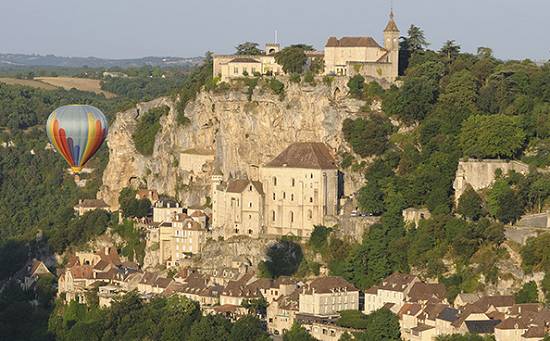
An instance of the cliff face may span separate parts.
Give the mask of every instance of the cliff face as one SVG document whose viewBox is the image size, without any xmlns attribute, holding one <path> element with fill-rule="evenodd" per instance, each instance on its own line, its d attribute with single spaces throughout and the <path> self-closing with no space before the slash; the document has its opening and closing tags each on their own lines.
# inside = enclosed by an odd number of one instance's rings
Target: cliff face
<svg viewBox="0 0 550 341">
<path fill-rule="evenodd" d="M 126 186 L 142 184 L 163 194 L 176 197 L 188 205 L 204 204 L 210 190 L 210 174 L 215 164 L 207 164 L 199 171 L 191 171 L 179 163 L 181 152 L 189 149 L 212 150 L 215 155 L 214 163 L 220 167 L 226 179 L 230 176 L 239 177 L 247 175 L 254 180 L 258 175 L 258 167 L 272 159 L 291 143 L 305 141 L 323 141 L 332 148 L 336 155 L 351 150 L 344 141 L 341 131 L 343 119 L 358 116 L 361 102 L 344 97 L 347 92 L 346 84 L 335 82 L 330 86 L 323 85 L 311 86 L 286 83 L 286 96 L 282 100 L 265 86 L 257 85 L 249 102 L 246 86 L 218 93 L 202 92 L 186 106 L 185 114 L 191 121 L 186 127 L 177 126 L 174 102 L 165 97 L 139 105 L 134 109 L 119 113 L 109 132 L 108 143 L 110 154 L 109 162 L 103 177 L 103 185 L 98 195 L 114 208 L 118 206 L 117 200 L 119 191 Z M 139 114 L 159 105 L 168 105 L 171 109 L 168 115 L 161 118 L 161 129 L 157 135 L 153 155 L 147 158 L 137 152 L 131 139 Z M 362 175 L 346 172 L 344 193 L 349 195 L 362 186 Z"/>
</svg>

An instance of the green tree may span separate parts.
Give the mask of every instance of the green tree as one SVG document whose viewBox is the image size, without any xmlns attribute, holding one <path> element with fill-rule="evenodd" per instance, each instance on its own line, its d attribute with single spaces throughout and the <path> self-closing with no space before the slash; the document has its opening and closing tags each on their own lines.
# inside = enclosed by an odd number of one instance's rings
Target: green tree
<svg viewBox="0 0 550 341">
<path fill-rule="evenodd" d="M 264 267 L 263 272 L 270 277 L 274 278 L 285 275 L 290 276 L 296 272 L 303 258 L 303 252 L 300 245 L 288 239 L 282 239 L 269 247 L 266 253 L 267 259 L 262 266 Z"/>
<path fill-rule="evenodd" d="M 262 322 L 257 318 L 253 316 L 248 315 L 238 320 L 234 323 L 229 336 L 228 341 L 267 341 L 271 340 L 269 336 L 262 326 Z"/>
<path fill-rule="evenodd" d="M 446 57 L 447 61 L 450 62 L 458 57 L 461 48 L 460 46 L 456 44 L 455 40 L 449 40 L 444 43 L 444 44 L 439 51 L 442 56 Z"/>
<path fill-rule="evenodd" d="M 381 115 L 372 115 L 367 118 L 359 118 L 354 120 L 348 118 L 344 120 L 342 130 L 345 139 L 352 147 L 353 151 L 363 157 L 382 154 L 389 146 L 389 136 L 394 130 L 390 120 Z"/>
<path fill-rule="evenodd" d="M 357 195 L 358 204 L 361 210 L 376 215 L 380 215 L 384 210 L 384 193 L 377 183 L 374 181 L 369 181 L 365 186 L 361 188 Z"/>
<path fill-rule="evenodd" d="M 301 327 L 298 323 L 295 322 L 289 331 L 283 334 L 283 341 L 316 341 L 317 339 L 310 335 L 305 328 Z"/>
<path fill-rule="evenodd" d="M 408 37 L 406 38 L 407 44 L 407 49 L 412 53 L 423 50 L 430 45 L 429 44 L 426 39 L 423 30 L 417 26 L 411 24 L 408 30 Z"/>
<path fill-rule="evenodd" d="M 520 118 L 503 115 L 493 115 L 489 116 L 475 115 L 470 117 L 465 121 L 460 133 L 459 140 L 465 156 L 480 158 L 499 158 L 503 157 L 510 158 L 517 154 L 523 146 L 526 136 L 520 125 Z"/>
<path fill-rule="evenodd" d="M 311 248 L 316 252 L 320 252 L 326 248 L 328 244 L 330 233 L 331 235 L 332 229 L 321 225 L 316 225 L 313 230 L 310 236 L 308 243 Z"/>
<path fill-rule="evenodd" d="M 470 186 L 468 186 L 459 199 L 457 208 L 457 212 L 465 218 L 473 220 L 479 219 L 483 213 L 482 200 L 478 193 Z"/>
<path fill-rule="evenodd" d="M 365 87 L 365 78 L 361 75 L 358 74 L 350 78 L 347 84 L 350 93 L 352 97 L 359 99 L 362 99 L 364 95 Z"/>
<path fill-rule="evenodd" d="M 160 129 L 160 118 L 168 113 L 170 109 L 166 106 L 163 106 L 151 109 L 139 117 L 137 126 L 132 136 L 136 149 L 142 154 L 148 156 L 152 155 L 154 148 L 155 140 L 157 133 Z"/>
<path fill-rule="evenodd" d="M 432 80 L 425 77 L 406 78 L 401 89 L 390 89 L 384 97 L 382 106 L 385 113 L 389 115 L 393 115 L 397 116 L 406 123 L 411 124 L 423 120 L 426 115 L 430 112 L 437 98 L 438 88 L 436 83 Z"/>
<path fill-rule="evenodd" d="M 489 191 L 487 198 L 487 204 L 489 212 L 492 216 L 496 218 L 504 224 L 513 223 L 519 218 L 523 211 L 523 206 L 517 195 L 510 186 L 504 179 L 497 179 Z"/>
<path fill-rule="evenodd" d="M 287 74 L 291 74 L 293 73 L 302 74 L 306 63 L 307 59 L 304 48 L 300 46 L 291 46 L 283 49 L 275 54 L 275 60 L 278 64 L 282 66 L 283 70 Z"/>
<path fill-rule="evenodd" d="M 236 54 L 239 55 L 259 55 L 263 52 L 258 48 L 259 44 L 254 42 L 245 42 L 240 44 L 235 48 L 236 50 Z"/>
<path fill-rule="evenodd" d="M 206 315 L 201 317 L 199 321 L 192 326 L 189 336 L 187 340 L 190 341 L 203 341 L 224 340 L 228 340 L 231 330 L 231 322 L 225 318 L 219 315 Z"/>
<path fill-rule="evenodd" d="M 398 317 L 389 310 L 385 308 L 382 308 L 368 315 L 367 320 L 367 327 L 365 332 L 357 334 L 356 339 L 359 341 L 376 341 L 381 340 L 394 341 L 401 340 L 399 321 Z"/>
<path fill-rule="evenodd" d="M 492 58 L 493 56 L 493 51 L 491 48 L 487 47 L 478 47 L 477 52 L 477 56 L 480 58 Z"/>
<path fill-rule="evenodd" d="M 538 288 L 536 282 L 532 281 L 525 283 L 522 287 L 515 295 L 515 297 L 516 303 L 520 304 L 525 303 L 537 303 L 538 301 Z"/>
</svg>

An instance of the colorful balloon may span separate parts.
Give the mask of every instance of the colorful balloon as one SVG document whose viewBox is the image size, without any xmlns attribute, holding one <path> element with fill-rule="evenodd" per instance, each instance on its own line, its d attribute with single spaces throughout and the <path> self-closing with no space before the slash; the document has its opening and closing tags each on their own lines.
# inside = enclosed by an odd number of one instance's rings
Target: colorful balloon
<svg viewBox="0 0 550 341">
<path fill-rule="evenodd" d="M 95 107 L 88 105 L 69 105 L 58 108 L 50 114 L 46 126 L 48 136 L 51 142 L 54 146 L 65 159 L 70 166 L 73 173 L 78 174 L 86 163 L 96 152 L 102 144 L 106 137 L 108 132 L 108 127 L 107 120 L 103 113 Z"/>
</svg>

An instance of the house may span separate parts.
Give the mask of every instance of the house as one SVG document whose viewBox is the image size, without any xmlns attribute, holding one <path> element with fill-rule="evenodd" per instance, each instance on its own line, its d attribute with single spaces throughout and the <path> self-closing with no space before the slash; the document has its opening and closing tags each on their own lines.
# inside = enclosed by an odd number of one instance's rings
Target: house
<svg viewBox="0 0 550 341">
<path fill-rule="evenodd" d="M 78 203 L 74 208 L 75 214 L 79 215 L 77 216 L 82 216 L 86 213 L 92 211 L 100 209 L 103 210 L 110 211 L 110 207 L 103 200 L 99 199 L 80 199 Z"/>
<path fill-rule="evenodd" d="M 339 190 L 338 171 L 335 160 L 328 146 L 323 143 L 311 142 L 301 142 L 292 144 L 271 161 L 259 168 L 259 181 L 244 179 L 230 179 L 227 183 L 223 183 L 223 175 L 216 171 L 212 176 L 213 197 L 213 230 L 221 229 L 227 232 L 225 236 L 244 235 L 255 237 L 263 233 L 280 236 L 287 235 L 308 238 L 315 225 L 328 224 L 337 215 Z"/>
<path fill-rule="evenodd" d="M 418 316 L 422 311 L 422 305 L 415 303 L 405 303 L 401 308 L 397 314 L 400 322 L 400 327 L 402 338 L 405 340 L 411 340 L 411 330 L 418 325 Z"/>
<path fill-rule="evenodd" d="M 265 45 L 265 50 L 262 54 L 256 55 L 225 55 L 215 54 L 213 57 L 213 77 L 225 81 L 246 76 L 259 75 L 275 75 L 284 74 L 283 68 L 275 60 L 275 54 L 280 51 L 280 45 L 276 43 L 269 43 Z"/>
<path fill-rule="evenodd" d="M 461 293 L 456 296 L 456 297 L 454 301 L 454 306 L 457 308 L 462 307 L 466 305 L 471 304 L 479 300 L 481 297 L 479 294 L 475 293 Z"/>
<path fill-rule="evenodd" d="M 153 205 L 157 202 L 159 201 L 159 196 L 157 191 L 155 190 L 143 189 L 139 189 L 136 193 L 136 199 L 140 200 L 144 199 L 148 199 L 151 203 Z"/>
<path fill-rule="evenodd" d="M 255 277 L 254 273 L 247 273 L 239 279 L 235 281 L 230 281 L 225 287 L 222 291 L 220 295 L 220 305 L 228 305 L 241 306 L 244 300 L 248 300 L 259 299 L 263 297 L 259 288 L 257 284 L 255 285 L 249 285 L 254 282 Z"/>
<path fill-rule="evenodd" d="M 332 316 L 343 310 L 359 310 L 359 290 L 350 283 L 341 277 L 331 276 L 316 278 L 308 282 L 300 289 L 299 300 L 299 313 L 317 316 Z"/>
<path fill-rule="evenodd" d="M 383 280 L 380 285 L 369 288 L 365 292 L 365 304 L 364 313 L 369 314 L 381 308 L 388 303 L 393 303 L 392 312 L 396 313 L 400 310 L 404 303 L 407 296 L 414 284 L 415 284 L 421 281 L 418 277 L 408 274 L 394 273 Z"/>
<path fill-rule="evenodd" d="M 32 262 L 27 268 L 27 273 L 24 279 L 23 287 L 27 290 L 31 288 L 41 276 L 53 276 L 53 275 L 42 261 L 35 259 L 34 258 Z"/>
<path fill-rule="evenodd" d="M 156 202 L 153 206 L 153 223 L 160 223 L 170 221 L 174 216 L 176 214 L 184 213 L 184 208 L 177 202 L 169 200 L 161 200 Z"/>
<path fill-rule="evenodd" d="M 335 37 L 330 37 L 325 45 L 324 56 L 325 69 L 324 73 L 328 75 L 349 76 L 360 74 L 368 78 L 375 79 L 381 79 L 392 83 L 398 78 L 399 56 L 399 40 L 400 34 L 394 19 L 394 15 L 392 11 L 388 22 L 384 30 L 384 47 L 380 46 L 372 37 L 365 36 L 359 37 L 344 37 L 339 39 Z"/>
<path fill-rule="evenodd" d="M 296 290 L 290 294 L 281 296 L 269 304 L 267 308 L 267 326 L 270 333 L 277 335 L 281 335 L 288 331 L 292 326 L 299 311 L 299 298 L 300 294 L 298 290 Z"/>
</svg>

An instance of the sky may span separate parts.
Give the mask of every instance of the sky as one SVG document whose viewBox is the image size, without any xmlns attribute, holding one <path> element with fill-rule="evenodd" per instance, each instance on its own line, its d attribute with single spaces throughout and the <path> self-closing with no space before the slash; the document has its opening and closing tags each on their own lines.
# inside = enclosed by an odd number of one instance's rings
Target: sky
<svg viewBox="0 0 550 341">
<path fill-rule="evenodd" d="M 391 0 L 120 0 L 0 0 L 0 53 L 52 54 L 64 56 L 115 58 L 134 58 L 148 56 L 169 56 L 190 57 L 203 55 L 207 51 L 230 54 L 241 41 L 253 41 L 263 44 L 274 40 L 274 31 L 278 32 L 279 42 L 283 45 L 306 42 L 321 50 L 328 36 L 348 36 L 369 35 L 382 43 L 382 33 L 388 18 Z M 454 40 L 467 52 L 475 52 L 478 46 L 490 46 L 498 58 L 545 60 L 550 59 L 550 0 L 393 0 L 396 22 L 404 36 L 411 23 L 423 29 L 432 49 L 438 50 L 445 40 Z"/>
</svg>

